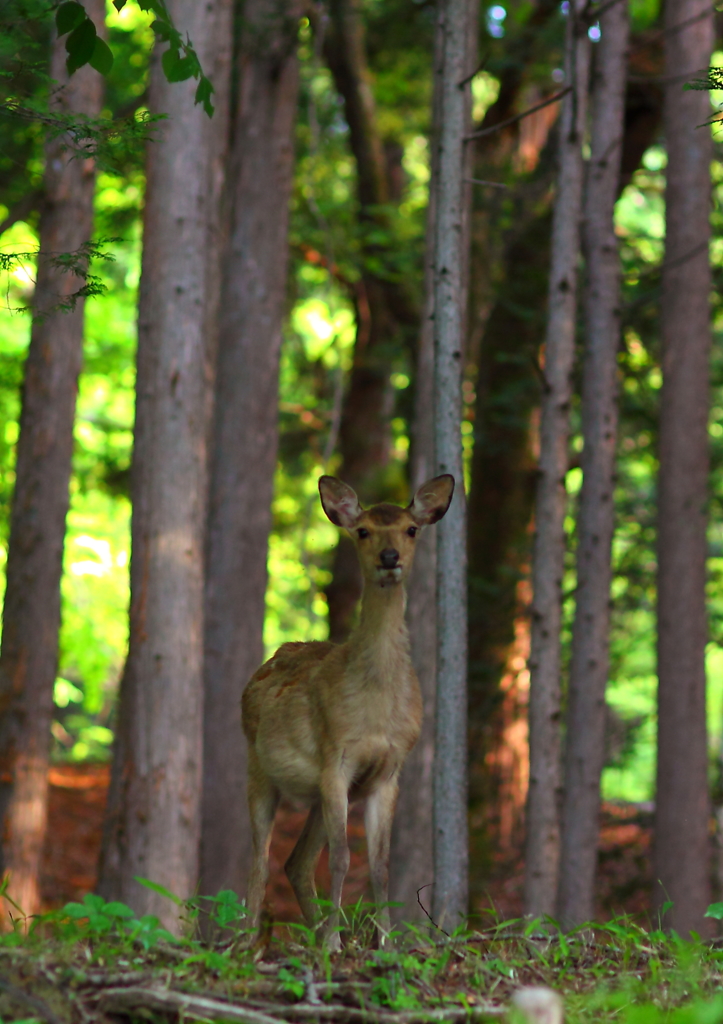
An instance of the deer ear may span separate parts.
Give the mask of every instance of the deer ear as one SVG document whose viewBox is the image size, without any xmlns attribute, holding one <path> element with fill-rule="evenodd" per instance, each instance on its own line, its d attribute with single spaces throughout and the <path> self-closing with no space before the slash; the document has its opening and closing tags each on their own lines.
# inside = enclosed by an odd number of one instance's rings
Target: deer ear
<svg viewBox="0 0 723 1024">
<path fill-rule="evenodd" d="M 336 525 L 350 530 L 362 514 L 363 510 L 354 491 L 351 487 L 335 477 L 325 475 L 319 478 L 319 489 L 322 506 L 328 518 Z"/>
<path fill-rule="evenodd" d="M 408 510 L 416 522 L 421 526 L 430 525 L 437 522 L 444 516 L 448 509 L 454 492 L 455 482 L 454 477 L 449 474 L 445 474 L 434 478 L 420 486 L 416 492 Z"/>
</svg>

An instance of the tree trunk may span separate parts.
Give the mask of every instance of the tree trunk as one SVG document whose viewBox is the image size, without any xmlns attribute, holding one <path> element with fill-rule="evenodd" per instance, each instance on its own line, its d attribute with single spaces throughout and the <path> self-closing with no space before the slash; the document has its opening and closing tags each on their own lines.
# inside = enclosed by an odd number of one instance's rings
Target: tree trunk
<svg viewBox="0 0 723 1024">
<path fill-rule="evenodd" d="M 539 474 L 535 511 L 536 528 L 533 559 L 533 595 L 530 668 L 530 777 L 527 812 L 525 912 L 536 915 L 554 913 L 559 859 L 560 735 L 560 647 L 561 591 L 565 546 L 563 527 L 566 501 L 565 478 L 568 462 L 569 420 L 576 330 L 577 266 L 579 258 L 583 176 L 582 146 L 586 115 L 590 46 L 586 22 L 582 16 L 587 0 L 575 0 L 569 6 L 566 48 L 566 81 L 572 88 L 563 103 L 560 127 L 560 161 L 554 209 L 548 315 L 544 354 L 544 388 L 541 413 Z"/>
<path fill-rule="evenodd" d="M 220 320 L 214 431 L 212 446 L 206 580 L 204 778 L 202 844 L 202 892 L 212 894 L 225 887 L 242 892 L 252 854 L 245 795 L 246 745 L 241 736 L 240 700 L 243 687 L 263 659 L 263 630 L 267 576 L 267 555 L 277 448 L 278 369 L 287 280 L 289 202 L 293 168 L 293 143 L 298 87 L 297 41 L 299 4 L 281 10 L 275 0 L 247 0 L 238 55 L 238 101 L 230 162 L 229 193 L 230 248 L 225 259 Z"/>
<path fill-rule="evenodd" d="M 369 240 L 375 229 L 391 230 L 384 208 L 390 201 L 387 168 L 381 136 L 377 128 L 376 113 L 366 56 L 362 16 L 358 0 L 331 0 L 330 23 L 324 43 L 324 53 L 343 103 L 357 170 L 360 226 L 362 237 L 361 289 L 368 307 L 368 323 L 362 322 L 359 316 L 353 364 L 343 404 L 339 435 L 340 466 L 337 474 L 357 491 L 363 500 L 370 502 L 390 497 L 384 490 L 384 477 L 390 450 L 390 421 L 393 410 L 393 394 L 390 383 L 389 346 L 418 326 L 418 316 L 403 288 L 392 279 L 370 272 L 368 266 L 388 259 L 389 247 Z M 361 593 L 361 576 L 352 542 L 346 536 L 339 539 L 332 569 L 332 581 L 327 590 L 330 639 L 338 643 L 347 638 L 353 619 L 353 613 Z"/>
<path fill-rule="evenodd" d="M 540 390 L 535 364 L 544 325 L 549 276 L 551 211 L 549 207 L 527 224 L 506 255 L 507 267 L 486 325 L 480 349 L 475 412 L 475 440 L 471 468 L 468 539 L 469 557 L 469 651 L 471 882 L 474 895 L 484 894 L 492 851 L 510 845 L 519 830 L 527 789 L 527 767 L 502 743 L 517 717 L 523 760 L 527 761 L 526 722 L 526 640 L 520 637 L 520 619 L 525 621 L 524 631 L 529 633 L 526 591 L 532 549 L 531 525 L 537 464 L 533 440 L 534 414 L 539 404 Z"/>
<path fill-rule="evenodd" d="M 435 89 L 439 89 L 439 133 L 436 139 L 435 224 L 433 299 L 435 460 L 438 473 L 452 473 L 456 482 L 455 495 L 445 521 L 437 529 L 437 670 L 433 813 L 434 885 L 432 915 L 439 927 L 456 928 L 466 915 L 468 898 L 467 756 L 467 647 L 466 510 L 461 441 L 461 378 L 463 365 L 470 188 L 465 182 L 465 137 L 469 129 L 469 86 L 461 87 L 470 70 L 470 38 L 476 39 L 476 3 L 472 0 L 439 0 L 437 30 L 441 34 L 439 67 L 435 68 Z"/>
<path fill-rule="evenodd" d="M 436 530 L 426 530 L 420 535 L 408 588 L 407 618 L 412 660 L 422 691 L 423 707 L 422 731 L 401 772 L 390 858 L 390 899 L 404 905 L 394 911 L 396 921 L 414 921 L 426 916 L 422 907 L 430 904 L 434 876 L 433 839 L 433 783 L 436 670 Z M 410 451 L 410 489 L 412 493 L 435 473 L 433 298 L 436 196 L 430 187 L 425 225 L 424 308 L 419 334 L 414 381 L 414 402 Z M 434 89 L 431 138 L 436 140 L 439 130 L 440 89 Z M 433 67 L 436 81 L 441 68 L 442 33 L 436 32 L 434 38 Z M 431 181 L 437 178 L 438 150 L 432 145 Z"/>
<path fill-rule="evenodd" d="M 195 83 L 169 85 L 162 76 L 157 49 L 151 73 L 150 110 L 169 114 L 157 138 L 148 148 L 143 260 L 140 292 L 135 435 L 131 489 L 133 501 L 129 654 L 121 686 L 114 778 L 101 885 L 103 892 L 127 903 L 139 914 L 155 913 L 167 927 L 177 927 L 177 909 L 166 899 L 136 883 L 137 875 L 161 884 L 185 899 L 193 894 L 198 880 L 201 806 L 203 661 L 203 551 L 207 484 L 206 461 L 214 308 L 217 292 L 220 164 L 227 128 L 226 104 L 230 61 L 231 4 L 225 0 L 199 5 L 190 0 L 175 0 L 169 6 L 174 19 L 190 34 L 203 66 L 213 71 L 218 107 L 212 120 L 193 101 Z"/>
<path fill-rule="evenodd" d="M 78 159 L 67 137 L 59 136 L 46 145 L 45 195 L 40 224 L 40 250 L 34 306 L 42 318 L 34 321 L 26 364 L 9 543 L 0 664 L 0 817 L 2 821 L 2 872 L 10 872 L 9 894 L 28 916 L 39 912 L 39 869 L 47 818 L 47 778 L 60 620 L 60 584 L 73 449 L 73 430 L 78 377 L 82 360 L 84 300 L 80 299 L 69 313 L 56 307 L 83 286 L 83 279 L 52 265 L 51 256 L 77 250 L 92 237 L 95 170 L 92 159 Z M 88 65 L 67 78 L 64 40 L 53 41 L 50 75 L 61 85 L 52 102 L 57 109 L 70 114 L 100 115 L 104 79 Z M 86 7 L 100 34 L 104 33 L 105 6 L 98 0 L 92 0 Z"/>
<path fill-rule="evenodd" d="M 585 291 L 586 341 L 582 388 L 583 478 L 577 527 L 577 588 L 568 697 L 558 916 L 566 928 L 594 918 L 594 889 L 599 828 L 600 778 L 604 762 L 605 694 L 609 664 L 611 550 L 614 522 L 614 478 L 617 429 L 617 355 L 620 342 L 620 260 L 613 222 L 621 165 L 629 27 L 627 3 L 617 3 L 605 9 L 600 20 L 602 34 L 593 71 L 591 149 L 585 201 L 584 244 L 587 266 Z"/>
<path fill-rule="evenodd" d="M 658 545 L 658 751 L 654 854 L 657 906 L 670 899 L 674 905 L 664 921 L 686 939 L 690 930 L 707 931 L 703 915 L 709 900 L 709 807 L 705 705 L 705 653 L 707 626 L 705 598 L 708 450 L 708 435 L 711 274 L 708 255 L 712 149 L 710 130 L 697 127 L 706 120 L 711 106 L 706 92 L 683 91 L 683 83 L 708 66 L 713 45 L 713 16 L 704 0 L 667 0 L 665 12 L 665 73 L 667 78 L 664 111 L 668 156 L 666 191 L 666 249 L 663 269 L 661 310 L 663 382 L 661 396 Z"/>
</svg>

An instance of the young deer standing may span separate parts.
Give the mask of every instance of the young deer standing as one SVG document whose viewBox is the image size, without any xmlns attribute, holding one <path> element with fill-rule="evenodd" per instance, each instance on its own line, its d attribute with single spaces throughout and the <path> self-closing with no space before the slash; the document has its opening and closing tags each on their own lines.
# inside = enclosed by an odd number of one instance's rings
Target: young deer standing
<svg viewBox="0 0 723 1024">
<path fill-rule="evenodd" d="M 353 489 L 334 477 L 322 476 L 319 483 L 322 506 L 331 522 L 348 530 L 356 546 L 364 581 L 360 622 L 343 646 L 326 642 L 286 643 L 253 675 L 242 698 L 243 727 L 250 748 L 248 793 L 254 852 L 248 890 L 248 907 L 252 928 L 258 925 L 268 874 L 268 853 L 275 812 L 281 795 L 310 804 L 307 822 L 285 868 L 305 918 L 312 925 L 316 918 L 314 871 L 321 851 L 328 840 L 333 911 L 326 927 L 325 940 L 330 949 L 339 949 L 338 916 L 344 879 L 348 870 L 347 815 L 349 802 L 366 798 L 365 822 L 371 879 L 375 902 L 382 904 L 387 900 L 389 845 L 400 770 L 421 729 L 422 705 L 419 685 L 411 663 L 405 618 L 404 582 L 412 565 L 416 537 L 422 527 L 439 521 L 448 509 L 454 489 L 454 477 L 444 474 L 419 487 L 407 509 L 385 503 L 363 510 Z M 388 909 L 382 908 L 377 922 L 382 943 L 390 931 Z"/>
</svg>

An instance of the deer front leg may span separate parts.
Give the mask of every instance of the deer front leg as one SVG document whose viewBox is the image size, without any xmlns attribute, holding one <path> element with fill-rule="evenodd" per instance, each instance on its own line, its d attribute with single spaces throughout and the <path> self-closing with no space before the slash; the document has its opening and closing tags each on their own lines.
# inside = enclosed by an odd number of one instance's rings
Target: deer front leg
<svg viewBox="0 0 723 1024">
<path fill-rule="evenodd" d="M 365 809 L 365 824 L 371 881 L 374 900 L 378 905 L 377 916 L 377 929 L 379 944 L 383 946 L 388 943 L 391 930 L 389 908 L 385 905 L 388 900 L 388 880 L 390 843 L 393 819 L 398 790 L 398 775 L 396 774 L 380 785 L 368 798 Z"/>
<path fill-rule="evenodd" d="M 331 878 L 331 892 L 332 912 L 325 928 L 324 942 L 331 951 L 338 952 L 341 948 L 341 942 L 338 930 L 343 883 L 349 868 L 350 856 L 347 840 L 348 781 L 339 769 L 337 770 L 326 774 L 321 785 L 323 819 L 329 845 L 329 863 Z"/>
<path fill-rule="evenodd" d="M 249 766 L 248 799 L 253 849 L 253 861 L 248 883 L 247 906 L 250 926 L 255 932 L 258 928 L 268 877 L 268 865 L 269 849 L 275 814 L 279 800 L 279 793 L 265 775 L 252 749 L 249 749 Z"/>
</svg>

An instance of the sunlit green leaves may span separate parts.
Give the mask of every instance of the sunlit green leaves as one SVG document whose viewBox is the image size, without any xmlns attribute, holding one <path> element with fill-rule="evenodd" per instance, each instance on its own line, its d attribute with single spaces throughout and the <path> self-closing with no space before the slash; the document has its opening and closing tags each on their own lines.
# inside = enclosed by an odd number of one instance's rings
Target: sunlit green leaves
<svg viewBox="0 0 723 1024">
<path fill-rule="evenodd" d="M 152 27 L 160 40 L 170 45 L 162 57 L 162 69 L 168 82 L 175 83 L 194 78 L 199 81 L 195 94 L 195 103 L 200 104 L 209 117 L 213 115 L 214 108 L 212 103 L 213 85 L 204 73 L 197 54 L 190 40 L 184 37 L 174 24 L 164 0 L 138 0 L 138 5 L 142 10 L 156 15 Z M 114 64 L 113 53 L 105 41 L 98 36 L 96 26 L 87 14 L 83 6 L 75 0 L 69 0 L 58 7 L 56 14 L 56 25 L 59 37 L 69 33 L 65 46 L 68 54 L 66 64 L 69 75 L 88 63 L 103 76 L 109 74 Z M 125 6 L 126 0 L 114 0 L 115 9 L 120 12 Z"/>
</svg>

